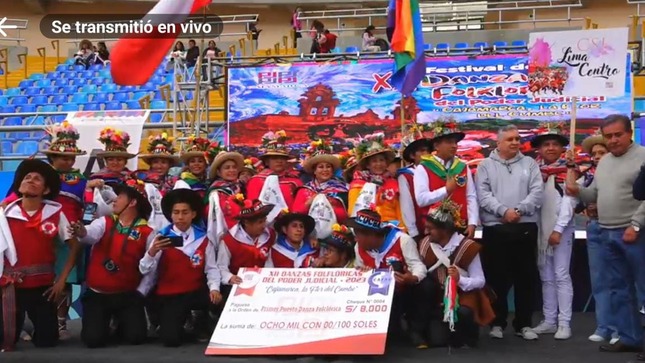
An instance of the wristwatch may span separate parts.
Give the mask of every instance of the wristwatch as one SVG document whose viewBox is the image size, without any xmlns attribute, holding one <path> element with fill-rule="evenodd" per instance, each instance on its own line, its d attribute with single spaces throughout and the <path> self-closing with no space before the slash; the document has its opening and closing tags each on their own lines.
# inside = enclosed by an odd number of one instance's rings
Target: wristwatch
<svg viewBox="0 0 645 363">
<path fill-rule="evenodd" d="M 523 216 L 522 215 L 521 211 L 517 208 L 515 208 L 514 210 L 519 216 Z"/>
<path fill-rule="evenodd" d="M 638 233 L 640 230 L 640 226 L 639 224 L 635 222 L 631 222 L 631 225 L 634 230 L 634 231 Z"/>
</svg>

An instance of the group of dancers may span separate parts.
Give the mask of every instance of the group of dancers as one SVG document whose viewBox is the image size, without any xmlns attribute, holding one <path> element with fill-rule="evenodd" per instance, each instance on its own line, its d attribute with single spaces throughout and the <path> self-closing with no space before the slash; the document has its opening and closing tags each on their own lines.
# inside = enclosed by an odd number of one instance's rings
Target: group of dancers
<svg viewBox="0 0 645 363">
<path fill-rule="evenodd" d="M 337 150 L 326 140 L 314 140 L 303 153 L 302 160 L 290 152 L 285 131 L 269 132 L 262 139 L 261 154 L 256 158 L 229 151 L 220 143 L 197 137 L 189 138 L 179 153 L 173 145 L 173 140 L 164 133 L 151 137 L 146 152 L 138 156 L 150 169 L 131 171 L 125 166 L 138 152 L 130 150 L 129 134 L 110 128 L 102 130 L 98 139 L 106 148 L 96 156 L 104 161 L 105 167 L 87 178 L 74 167 L 76 157 L 87 153 L 78 148 L 79 132 L 66 121 L 50 130 L 52 140 L 45 151 L 47 162 L 32 158 L 21 162 L 0 216 L 0 249 L 4 251 L 1 274 L 2 307 L 0 339 L 4 351 L 14 350 L 27 315 L 34 326 L 28 337 L 36 347 L 51 347 L 70 336 L 66 324 L 70 301 L 70 284 L 83 284 L 81 340 L 88 348 L 102 347 L 116 340 L 124 344 L 141 344 L 154 334 L 165 346 L 178 346 L 190 339 L 209 338 L 232 286 L 243 282 L 237 271 L 244 267 L 307 268 L 392 268 L 396 285 L 387 339 L 405 338 L 419 348 L 437 345 L 476 346 L 480 327 L 494 321 L 494 294 L 487 286 L 479 255 L 481 246 L 472 239 L 480 220 L 477 193 L 470 167 L 456 156 L 458 144 L 465 136 L 456 123 L 413 124 L 402 138 L 398 152 L 387 144 L 382 134 L 367 136 L 353 147 Z M 447 276 L 457 283 L 460 304 L 454 329 L 442 321 L 442 304 Z M 546 130 L 541 140 L 560 140 L 556 130 Z M 172 167 L 181 167 L 180 175 L 171 175 Z"/>
</svg>

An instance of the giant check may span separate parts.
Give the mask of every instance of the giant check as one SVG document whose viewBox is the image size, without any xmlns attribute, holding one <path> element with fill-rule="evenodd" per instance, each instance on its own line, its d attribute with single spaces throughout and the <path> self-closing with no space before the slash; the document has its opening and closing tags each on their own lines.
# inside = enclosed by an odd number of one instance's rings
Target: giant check
<svg viewBox="0 0 645 363">
<path fill-rule="evenodd" d="M 357 354 L 373 355 L 384 353 L 394 286 L 393 272 L 386 270 L 364 272 L 352 269 L 273 269 L 247 268 L 240 270 L 239 276 L 243 279 L 243 283 L 233 287 L 222 314 L 206 351 L 206 355 L 292 355 Z"/>
</svg>

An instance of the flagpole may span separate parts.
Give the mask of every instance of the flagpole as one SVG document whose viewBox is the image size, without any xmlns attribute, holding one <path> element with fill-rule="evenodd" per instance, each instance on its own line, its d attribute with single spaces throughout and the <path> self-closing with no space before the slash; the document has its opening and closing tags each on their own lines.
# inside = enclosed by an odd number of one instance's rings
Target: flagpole
<svg viewBox="0 0 645 363">
<path fill-rule="evenodd" d="M 404 147 L 403 143 L 403 139 L 405 135 L 405 116 L 404 103 L 405 97 L 402 92 L 401 94 L 400 109 L 401 129 L 400 146 L 399 155 L 401 156 L 401 160 L 400 162 L 402 168 L 404 165 L 404 161 L 402 156 L 403 154 Z"/>
<path fill-rule="evenodd" d="M 575 155 L 575 135 L 576 131 L 577 109 L 577 97 L 573 96 L 571 102 L 571 110 L 570 125 L 569 144 L 572 151 L 573 149 L 574 157 Z"/>
</svg>

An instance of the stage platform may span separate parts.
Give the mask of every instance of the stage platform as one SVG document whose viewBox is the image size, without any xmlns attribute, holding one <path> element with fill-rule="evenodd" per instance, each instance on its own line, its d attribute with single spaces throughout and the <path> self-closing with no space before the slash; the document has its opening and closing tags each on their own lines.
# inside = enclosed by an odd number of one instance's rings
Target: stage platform
<svg viewBox="0 0 645 363">
<path fill-rule="evenodd" d="M 165 348 L 153 341 L 141 346 L 122 346 L 91 350 L 83 347 L 78 336 L 80 331 L 80 321 L 73 321 L 70 326 L 75 337 L 54 349 L 35 349 L 29 342 L 20 342 L 17 351 L 9 353 L 0 353 L 0 362 L 5 363 L 85 363 L 90 362 L 95 363 L 157 363 L 170 362 L 174 363 L 195 362 L 227 363 L 302 362 L 310 363 L 351 362 L 442 363 L 465 363 L 469 362 L 484 363 L 622 363 L 634 360 L 635 354 L 628 353 L 622 354 L 599 353 L 597 343 L 588 342 L 587 338 L 595 329 L 595 321 L 592 313 L 575 313 L 573 320 L 573 337 L 567 341 L 555 341 L 552 335 L 542 337 L 537 341 L 527 342 L 513 335 L 511 330 L 507 329 L 505 338 L 501 340 L 491 340 L 487 334 L 489 329 L 483 329 L 479 348 L 454 350 L 449 354 L 448 348 L 439 348 L 424 350 L 398 346 L 390 348 L 385 356 L 367 357 L 304 357 L 297 358 L 275 357 L 208 357 L 203 355 L 207 344 L 192 344 L 177 348 Z"/>
</svg>

